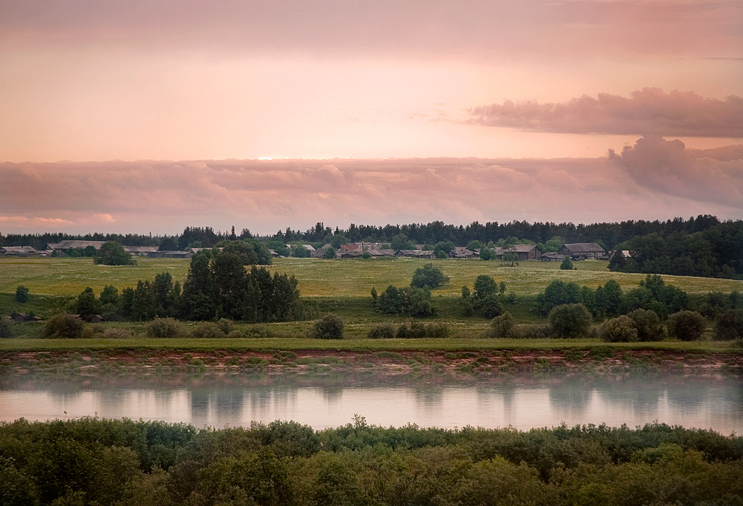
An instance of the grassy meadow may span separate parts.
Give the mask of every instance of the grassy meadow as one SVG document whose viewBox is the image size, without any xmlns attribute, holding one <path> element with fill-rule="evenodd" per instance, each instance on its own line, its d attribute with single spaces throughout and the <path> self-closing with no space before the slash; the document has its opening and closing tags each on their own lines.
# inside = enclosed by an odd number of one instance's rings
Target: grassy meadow
<svg viewBox="0 0 743 506">
<path fill-rule="evenodd" d="M 342 345 L 346 350 L 350 346 L 393 349 L 397 347 L 475 348 L 496 346 L 493 340 L 480 340 L 490 322 L 481 316 L 464 317 L 458 303 L 462 285 L 472 286 L 477 275 L 486 274 L 506 283 L 508 292 L 516 295 L 516 302 L 503 305 L 520 322 L 538 323 L 546 321 L 532 310 L 536 296 L 553 280 L 571 281 L 594 288 L 614 278 L 626 289 L 636 286 L 645 275 L 609 272 L 606 261 L 575 262 L 576 270 L 560 271 L 558 263 L 522 262 L 515 266 L 508 263 L 473 260 L 433 260 L 450 279 L 448 284 L 432 292 L 432 301 L 438 312 L 433 320 L 446 322 L 450 326 L 451 338 L 447 340 L 434 339 L 427 343 L 422 340 L 378 343 L 364 338 L 372 325 L 383 322 L 402 323 L 406 318 L 378 314 L 373 311 L 370 294 L 372 286 L 381 292 L 389 285 L 407 286 L 415 270 L 432 261 L 418 259 L 328 260 L 292 259 L 274 259 L 269 270 L 296 276 L 298 281 L 307 320 L 264 325 L 269 339 L 236 339 L 210 341 L 207 347 L 316 347 L 332 349 L 337 344 L 326 341 L 314 342 L 300 337 L 307 334 L 314 319 L 332 311 L 342 317 L 346 325 L 346 338 Z M 71 300 L 90 285 L 98 295 L 105 285 L 113 285 L 120 289 L 136 286 L 137 280 L 152 280 L 157 273 L 169 271 L 175 280 L 185 281 L 190 260 L 139 258 L 137 266 L 112 266 L 94 265 L 91 258 L 0 258 L 0 313 L 29 312 L 44 316 L 71 309 Z M 712 291 L 743 291 L 743 281 L 694 277 L 662 276 L 667 284 L 675 285 L 692 295 L 700 295 Z M 39 340 L 43 322 L 15 325 L 16 340 L 0 340 L 0 349 L 36 348 L 62 345 L 70 348 L 73 343 L 47 344 Z M 106 322 L 103 327 L 115 326 L 128 330 L 134 337 L 127 346 L 195 347 L 197 340 L 183 339 L 154 342 L 144 339 L 144 324 L 137 322 Z M 117 340 L 84 339 L 73 346 L 118 346 Z M 27 303 L 19 304 L 14 300 L 15 288 L 22 284 L 29 289 L 31 297 Z M 723 345 L 706 341 L 702 349 L 716 349 Z M 537 342 L 529 339 L 528 344 L 520 340 L 518 346 L 542 346 Z M 693 348 L 697 344 L 682 343 L 683 350 Z M 250 325 L 237 322 L 236 328 L 242 330 Z M 582 340 L 568 345 L 587 345 Z M 543 345 L 558 346 L 553 340 Z M 501 339 L 497 347 L 508 346 Z M 194 322 L 184 322 L 187 327 L 195 326 Z"/>
<path fill-rule="evenodd" d="M 431 261 L 440 267 L 451 280 L 447 285 L 433 292 L 433 296 L 459 296 L 462 285 L 472 286 L 476 276 L 483 274 L 490 275 L 498 282 L 505 281 L 508 291 L 521 296 L 536 296 L 553 280 L 573 281 L 594 288 L 611 279 L 617 280 L 623 288 L 635 287 L 645 276 L 641 274 L 614 273 L 608 270 L 608 263 L 604 261 L 575 262 L 576 271 L 560 271 L 558 262 L 520 262 L 516 267 L 504 262 L 452 259 L 434 261 L 408 258 L 363 260 L 359 259 L 337 260 L 303 259 L 288 258 L 275 260 L 269 270 L 296 276 L 302 297 L 342 298 L 347 297 L 368 297 L 372 286 L 383 291 L 388 285 L 403 286 L 408 285 L 416 269 Z M 185 259 L 160 259 L 138 258 L 137 266 L 116 266 L 94 265 L 91 258 L 24 258 L 2 257 L 0 261 L 0 294 L 14 294 L 17 286 L 26 285 L 32 295 L 77 295 L 89 286 L 98 294 L 105 285 L 113 285 L 120 289 L 136 286 L 138 280 L 152 280 L 156 274 L 167 271 L 177 280 L 185 281 L 190 261 Z M 743 281 L 737 280 L 663 275 L 665 283 L 675 285 L 690 294 L 699 294 L 715 291 L 743 291 Z"/>
</svg>

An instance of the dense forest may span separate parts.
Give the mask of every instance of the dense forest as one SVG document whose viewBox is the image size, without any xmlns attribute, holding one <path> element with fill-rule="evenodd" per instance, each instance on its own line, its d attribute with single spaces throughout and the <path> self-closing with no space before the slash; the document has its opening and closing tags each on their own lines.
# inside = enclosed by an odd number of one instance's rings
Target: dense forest
<svg viewBox="0 0 743 506">
<path fill-rule="evenodd" d="M 250 428 L 198 429 L 183 424 L 86 418 L 77 420 L 28 423 L 24 420 L 0 424 L 0 502 L 4 505 L 183 505 L 200 506 L 223 505 L 467 505 L 524 504 L 539 505 L 612 504 L 734 505 L 743 503 L 743 437 L 657 424 L 638 428 L 595 426 L 546 428 L 520 432 L 510 428 L 493 430 L 468 427 L 459 430 L 423 429 L 413 425 L 397 428 L 370 427 L 362 417 L 356 416 L 353 424 L 320 431 L 292 422 L 253 423 Z"/>
<path fill-rule="evenodd" d="M 701 215 L 686 220 L 679 218 L 663 221 L 632 220 L 612 223 L 581 224 L 565 223 L 513 221 L 508 223 L 489 222 L 482 224 L 475 222 L 465 226 L 448 224 L 438 221 L 425 224 L 386 225 L 380 226 L 351 224 L 348 229 L 326 227 L 321 221 L 306 231 L 287 229 L 264 239 L 277 239 L 285 242 L 302 241 L 312 243 L 327 241 L 334 235 L 342 235 L 352 242 L 364 241 L 389 242 L 401 233 L 416 244 L 433 244 L 450 241 L 459 246 L 466 246 L 470 241 L 493 242 L 513 237 L 543 244 L 557 236 L 567 243 L 586 242 L 600 242 L 610 249 L 635 237 L 656 234 L 663 238 L 675 233 L 693 234 L 706 231 L 722 223 L 715 216 Z M 78 235 L 60 233 L 0 235 L 0 245 L 17 246 L 30 245 L 42 250 L 47 244 L 69 239 L 108 241 L 113 240 L 125 245 L 159 246 L 164 240 L 169 247 L 160 249 L 182 249 L 195 242 L 200 242 L 202 247 L 210 247 L 224 240 L 253 238 L 251 232 L 247 228 L 237 235 L 233 226 L 230 232 L 215 232 L 212 227 L 186 227 L 182 233 L 171 236 L 105 234 L 101 233 Z M 742 220 L 724 222 L 737 229 L 743 226 Z"/>
</svg>

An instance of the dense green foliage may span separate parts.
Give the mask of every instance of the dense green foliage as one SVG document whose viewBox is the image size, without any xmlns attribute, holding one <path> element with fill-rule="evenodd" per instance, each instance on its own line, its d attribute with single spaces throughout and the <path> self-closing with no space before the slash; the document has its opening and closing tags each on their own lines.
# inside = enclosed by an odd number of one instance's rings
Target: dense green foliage
<svg viewBox="0 0 743 506">
<path fill-rule="evenodd" d="M 2 317 L 0 317 L 0 338 L 9 338 L 13 337 L 14 333 L 14 325 L 13 321 Z"/>
<path fill-rule="evenodd" d="M 611 280 L 593 290 L 585 286 L 581 287 L 577 283 L 555 280 L 548 285 L 543 293 L 537 296 L 537 310 L 542 315 L 547 315 L 552 308 L 558 305 L 580 303 L 585 305 L 595 317 L 610 317 L 628 313 L 637 309 L 652 310 L 663 317 L 676 312 L 690 308 L 690 303 L 688 295 L 677 287 L 666 284 L 660 275 L 647 275 L 645 279 L 639 282 L 639 287 L 624 291 L 616 280 Z"/>
<path fill-rule="evenodd" d="M 554 337 L 563 338 L 576 338 L 585 336 L 588 332 L 592 321 L 591 315 L 587 308 L 582 304 L 577 303 L 575 304 L 567 304 L 556 306 L 550 311 L 548 319 Z"/>
<path fill-rule="evenodd" d="M 574 268 L 573 262 L 569 256 L 565 256 L 562 261 L 560 267 L 561 270 L 573 270 Z"/>
<path fill-rule="evenodd" d="M 146 335 L 151 338 L 178 338 L 183 337 L 186 333 L 184 325 L 178 321 L 172 318 L 157 318 L 146 325 Z"/>
<path fill-rule="evenodd" d="M 375 310 L 380 313 L 393 315 L 422 317 L 433 316 L 435 312 L 430 299 L 430 291 L 425 288 L 404 287 L 400 288 L 390 285 L 382 293 L 377 296 L 375 290 L 372 291 L 372 297 Z"/>
<path fill-rule="evenodd" d="M 716 340 L 726 340 L 743 339 L 743 310 L 731 310 L 723 314 L 717 322 L 714 335 Z"/>
<path fill-rule="evenodd" d="M 624 505 L 649 504 L 740 504 L 743 499 L 743 439 L 709 432 L 655 424 L 636 429 L 599 426 L 562 427 L 521 432 L 511 429 L 488 430 L 468 427 L 460 430 L 374 427 L 357 416 L 354 423 L 320 432 L 293 422 L 255 423 L 248 429 L 198 430 L 188 426 L 162 423 L 87 419 L 41 423 L 22 421 L 0 424 L 0 503 L 10 506 L 64 504 L 101 505 L 205 505 L 246 504 L 299 506 L 344 504 L 399 505 L 407 504 L 440 505 L 528 504 L 541 505 L 601 504 Z"/>
<path fill-rule="evenodd" d="M 598 327 L 598 334 L 601 339 L 610 342 L 631 342 L 638 341 L 638 330 L 633 319 L 626 315 L 622 315 L 605 321 Z"/>
<path fill-rule="evenodd" d="M 682 311 L 672 314 L 669 318 L 668 325 L 669 335 L 674 338 L 684 341 L 693 341 L 701 338 L 707 325 L 705 318 L 700 313 L 693 311 Z"/>
<path fill-rule="evenodd" d="M 16 302 L 21 303 L 26 303 L 29 299 L 29 289 L 23 285 L 19 285 L 16 290 L 15 294 L 15 298 Z"/>
<path fill-rule="evenodd" d="M 735 277 L 743 275 L 743 222 L 733 222 L 719 223 L 703 231 L 693 233 L 678 231 L 665 236 L 655 233 L 635 237 L 622 244 L 619 248 L 630 252 L 630 258 L 617 257 L 609 264 L 612 270 L 627 272 L 658 273 L 711 277 Z"/>
<path fill-rule="evenodd" d="M 334 314 L 326 314 L 314 324 L 310 333 L 310 337 L 316 339 L 342 339 L 344 334 L 344 324 L 342 319 L 338 316 Z"/>
<path fill-rule="evenodd" d="M 414 273 L 411 282 L 411 286 L 417 288 L 423 288 L 434 289 L 448 282 L 449 278 L 445 275 L 440 267 L 430 263 L 418 268 Z"/>
<path fill-rule="evenodd" d="M 491 322 L 491 328 L 487 333 L 487 337 L 498 338 L 515 338 L 518 334 L 516 320 L 510 313 L 506 311 L 501 315 L 494 318 Z"/>
<path fill-rule="evenodd" d="M 59 314 L 51 317 L 45 324 L 41 335 L 46 338 L 59 338 L 70 339 L 82 337 L 82 332 L 85 324 L 80 320 L 72 315 L 66 314 Z"/>
<path fill-rule="evenodd" d="M 115 241 L 108 241 L 103 244 L 97 252 L 94 258 L 94 263 L 98 264 L 115 266 L 122 265 L 136 265 L 136 261 L 131 254 L 127 253 L 122 245 Z"/>
</svg>

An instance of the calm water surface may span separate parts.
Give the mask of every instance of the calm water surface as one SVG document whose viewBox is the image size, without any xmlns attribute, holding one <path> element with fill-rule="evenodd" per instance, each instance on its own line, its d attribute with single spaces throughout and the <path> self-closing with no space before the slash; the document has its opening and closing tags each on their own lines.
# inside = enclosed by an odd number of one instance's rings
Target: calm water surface
<svg viewBox="0 0 743 506">
<path fill-rule="evenodd" d="M 652 376 L 621 379 L 563 378 L 538 378 L 527 375 L 504 378 L 471 378 L 464 380 L 440 377 L 318 376 L 244 376 L 237 378 L 124 379 L 80 379 L 0 378 L 0 420 L 8 421 L 23 417 L 30 420 L 64 419 L 91 416 L 184 422 L 199 427 L 249 426 L 252 421 L 294 420 L 318 429 L 350 423 L 355 413 L 365 417 L 368 423 L 385 426 L 401 426 L 412 422 L 422 427 L 456 428 L 469 425 L 491 428 L 512 426 L 520 430 L 556 425 L 597 424 L 638 426 L 655 421 L 692 428 L 709 428 L 722 433 L 743 433 L 743 377 L 710 378 L 671 376 Z"/>
</svg>

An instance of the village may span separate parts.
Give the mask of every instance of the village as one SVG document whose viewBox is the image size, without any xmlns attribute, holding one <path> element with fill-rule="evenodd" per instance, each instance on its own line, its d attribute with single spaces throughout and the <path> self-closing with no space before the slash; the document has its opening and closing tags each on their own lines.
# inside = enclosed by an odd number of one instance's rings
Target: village
<svg viewBox="0 0 743 506">
<path fill-rule="evenodd" d="M 414 249 L 391 249 L 387 243 L 361 241 L 340 245 L 336 250 L 329 242 L 317 249 L 310 244 L 299 245 L 310 252 L 309 257 L 317 259 L 388 258 L 398 258 L 402 257 L 428 259 L 452 258 L 457 259 L 472 259 L 481 258 L 481 248 L 454 247 L 448 253 L 425 248 L 424 244 L 416 244 Z M 615 254 L 630 256 L 628 251 L 607 252 L 602 246 L 596 243 L 573 243 L 564 245 L 556 252 L 542 252 L 538 245 L 530 244 L 517 244 L 506 247 L 495 247 L 490 250 L 491 255 L 489 259 L 503 261 L 530 261 L 561 262 L 567 257 L 574 261 L 591 260 L 608 260 Z M 0 256 L 11 256 L 26 257 L 30 256 L 45 257 L 66 255 L 75 250 L 88 250 L 93 254 L 102 247 L 105 241 L 78 240 L 65 240 L 58 243 L 49 243 L 46 250 L 38 250 L 30 246 L 10 246 L 0 247 Z M 152 258 L 180 258 L 189 259 L 196 253 L 205 248 L 189 248 L 183 251 L 162 251 L 156 246 L 137 246 L 123 245 L 124 250 L 131 255 Z M 280 257 L 276 250 L 270 249 L 271 255 L 275 258 Z"/>
</svg>

